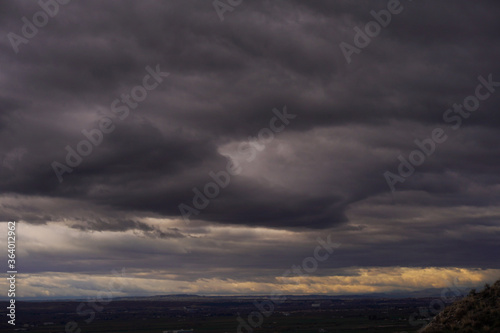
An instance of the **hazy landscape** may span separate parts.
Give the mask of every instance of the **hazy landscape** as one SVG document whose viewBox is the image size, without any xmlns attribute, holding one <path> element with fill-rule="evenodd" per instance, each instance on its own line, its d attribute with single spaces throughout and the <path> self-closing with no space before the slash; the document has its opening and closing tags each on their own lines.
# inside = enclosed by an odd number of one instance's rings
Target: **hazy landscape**
<svg viewBox="0 0 500 333">
<path fill-rule="evenodd" d="M 89 306 L 80 308 L 81 315 L 77 314 L 78 301 L 66 302 L 20 302 L 19 307 L 21 314 L 18 319 L 31 332 L 63 332 L 68 322 L 74 321 L 83 332 L 160 332 L 168 330 L 193 328 L 195 332 L 236 332 L 240 324 L 238 317 L 247 319 L 250 313 L 256 310 L 254 302 L 262 303 L 266 299 L 251 297 L 200 297 L 190 296 L 172 297 L 166 296 L 144 300 L 140 298 L 125 300 L 118 299 L 104 306 L 101 312 Z M 417 318 L 412 323 L 408 320 L 414 312 L 418 312 L 418 307 L 427 307 L 433 298 L 405 299 L 390 298 L 386 299 L 358 297 L 345 299 L 337 297 L 306 296 L 302 297 L 288 297 L 287 301 L 275 307 L 260 327 L 254 332 L 400 332 L 405 331 L 414 332 L 429 321 Z M 93 311 L 96 318 L 87 323 L 92 316 Z M 242 332 L 248 332 L 242 326 Z M 4 323 L 3 328 L 9 327 Z"/>
</svg>

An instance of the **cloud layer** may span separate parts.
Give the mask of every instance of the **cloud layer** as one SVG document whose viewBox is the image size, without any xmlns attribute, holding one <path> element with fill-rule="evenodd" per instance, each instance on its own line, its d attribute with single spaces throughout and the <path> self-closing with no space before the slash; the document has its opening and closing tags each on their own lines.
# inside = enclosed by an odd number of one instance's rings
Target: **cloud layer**
<svg viewBox="0 0 500 333">
<path fill-rule="evenodd" d="M 15 52 L 8 33 L 23 36 L 24 16 L 29 22 L 41 8 L 36 2 L 22 1 L 0 3 L 0 64 L 0 221 L 18 220 L 46 235 L 60 234 L 61 245 L 42 242 L 33 234 L 25 253 L 25 273 L 35 274 L 48 271 L 105 273 L 116 260 L 122 260 L 129 269 L 174 271 L 179 281 L 196 281 L 202 273 L 209 279 L 239 279 L 249 273 L 249 280 L 277 276 L 276 267 L 285 269 L 297 258 L 307 256 L 316 237 L 330 232 L 343 242 L 342 255 L 322 267 L 325 276 L 349 267 L 452 267 L 497 269 L 500 187 L 499 166 L 500 88 L 493 85 L 489 96 L 454 129 L 443 117 L 446 111 L 475 93 L 479 75 L 500 82 L 498 15 L 500 5 L 493 1 L 457 2 L 451 9 L 446 3 L 401 1 L 402 11 L 347 64 L 339 45 L 343 42 L 355 45 L 356 30 L 375 18 L 369 12 L 387 9 L 388 1 L 309 1 L 245 1 L 220 20 L 210 1 L 185 2 L 131 1 L 75 1 L 59 6 L 59 11 Z M 448 138 L 392 193 L 383 175 L 387 170 L 396 174 L 400 155 L 407 158 L 417 147 L 414 141 L 428 139 L 435 128 L 442 128 Z M 66 165 L 67 146 L 77 151 L 85 132 L 98 128 L 103 119 L 111 119 L 115 128 L 59 182 L 53 167 L 53 161 Z M 192 201 L 196 193 L 214 180 L 209 174 L 227 170 L 229 163 L 238 163 L 241 171 L 202 209 Z M 148 66 L 170 73 L 135 106 L 125 101 L 143 85 Z M 293 116 L 281 131 L 272 131 L 272 141 L 262 139 L 274 116 L 285 107 Z M 186 204 L 197 211 L 186 223 L 178 205 Z M 95 244 L 91 247 L 61 240 L 74 237 Z M 120 119 L 116 106 L 128 109 L 126 118 Z"/>
</svg>

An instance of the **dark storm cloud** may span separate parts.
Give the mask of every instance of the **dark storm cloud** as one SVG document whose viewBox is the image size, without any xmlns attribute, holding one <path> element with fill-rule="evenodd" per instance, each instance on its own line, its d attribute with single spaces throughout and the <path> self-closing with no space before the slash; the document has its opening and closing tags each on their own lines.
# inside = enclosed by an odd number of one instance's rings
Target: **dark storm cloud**
<svg viewBox="0 0 500 333">
<path fill-rule="evenodd" d="M 426 137 L 435 126 L 444 126 L 442 112 L 474 91 L 478 76 L 491 74 L 500 82 L 497 3 L 490 1 L 453 3 L 424 1 L 402 2 L 405 8 L 348 66 L 338 45 L 342 41 L 353 43 L 354 28 L 371 20 L 370 11 L 386 8 L 387 1 L 350 2 L 346 1 L 276 2 L 244 2 L 220 21 L 210 1 L 172 2 L 134 1 L 75 1 L 60 7 L 60 12 L 26 44 L 21 44 L 16 55 L 6 37 L 10 31 L 20 34 L 23 15 L 29 18 L 40 9 L 35 2 L 22 1 L 2 3 L 0 127 L 1 193 L 72 199 L 122 211 L 133 211 L 180 218 L 179 203 L 192 203 L 193 187 L 202 187 L 210 180 L 208 172 L 224 170 L 229 159 L 218 151 L 222 145 L 242 143 L 268 125 L 273 109 L 287 105 L 289 112 L 299 116 L 275 139 L 290 150 L 280 154 L 281 145 L 273 144 L 223 191 L 196 219 L 227 224 L 259 225 L 277 228 L 325 228 L 347 222 L 346 211 L 352 204 L 389 191 L 382 174 L 397 167 L 397 156 L 415 149 L 413 139 Z M 500 180 L 495 169 L 499 161 L 498 137 L 500 93 L 495 93 L 453 134 L 399 190 L 418 190 L 447 197 L 442 205 L 482 205 L 472 188 L 485 190 Z M 171 73 L 125 121 L 116 121 L 116 128 L 61 184 L 51 168 L 52 161 L 64 162 L 66 145 L 74 146 L 84 138 L 80 130 L 95 128 L 103 110 L 142 81 L 148 65 Z M 87 225 L 98 230 L 111 230 L 104 218 Z M 121 222 L 131 228 L 142 229 L 140 224 Z M 496 200 L 485 194 L 479 197 L 496 204 Z M 319 129 L 326 130 L 320 136 L 310 134 Z"/>
<path fill-rule="evenodd" d="M 174 229 L 170 229 L 169 232 L 165 232 L 144 223 L 137 221 L 127 220 L 123 220 L 115 221 L 115 223 L 110 223 L 109 219 L 106 220 L 98 218 L 92 221 L 85 217 L 82 224 L 76 224 L 72 226 L 73 228 L 85 231 L 112 231 L 114 232 L 119 231 L 134 230 L 143 231 L 146 236 L 154 238 L 182 238 L 184 237 L 178 230 Z"/>
</svg>

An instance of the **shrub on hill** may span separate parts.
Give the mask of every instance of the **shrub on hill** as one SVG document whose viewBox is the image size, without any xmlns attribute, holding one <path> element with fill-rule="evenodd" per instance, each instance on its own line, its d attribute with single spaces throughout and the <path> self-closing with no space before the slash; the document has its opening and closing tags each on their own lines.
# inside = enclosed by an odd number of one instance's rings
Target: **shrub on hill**
<svg viewBox="0 0 500 333">
<path fill-rule="evenodd" d="M 487 332 L 495 333 L 500 332 L 500 279 L 492 286 L 486 285 L 484 289 L 480 293 L 473 290 L 464 298 L 455 302 L 446 308 L 440 313 L 424 328 L 419 332 L 424 333 L 434 333 L 459 332 L 464 333 Z"/>
</svg>

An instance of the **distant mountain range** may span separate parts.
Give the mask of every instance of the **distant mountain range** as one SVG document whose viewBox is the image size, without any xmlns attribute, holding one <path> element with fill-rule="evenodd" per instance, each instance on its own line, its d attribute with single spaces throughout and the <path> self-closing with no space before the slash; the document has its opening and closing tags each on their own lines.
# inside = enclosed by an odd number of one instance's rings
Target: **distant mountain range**
<svg viewBox="0 0 500 333">
<path fill-rule="evenodd" d="M 388 293 L 351 294 L 343 295 L 286 295 L 287 299 L 293 300 L 308 299 L 365 299 L 398 298 L 415 298 L 440 297 L 443 289 L 437 288 L 431 288 L 412 292 L 400 290 L 396 290 Z M 208 295 L 186 294 L 169 294 L 167 295 L 139 296 L 115 297 L 112 300 L 129 301 L 139 300 L 144 301 L 186 300 L 193 299 L 212 299 L 216 298 L 221 299 L 245 299 L 264 298 L 269 296 L 265 294 L 257 295 Z M 45 297 L 41 298 L 35 297 L 17 297 L 16 299 L 20 301 L 78 301 L 87 300 L 87 297 L 75 296 L 59 297 Z M 8 297 L 0 297 L 0 301 L 8 301 Z"/>
</svg>

